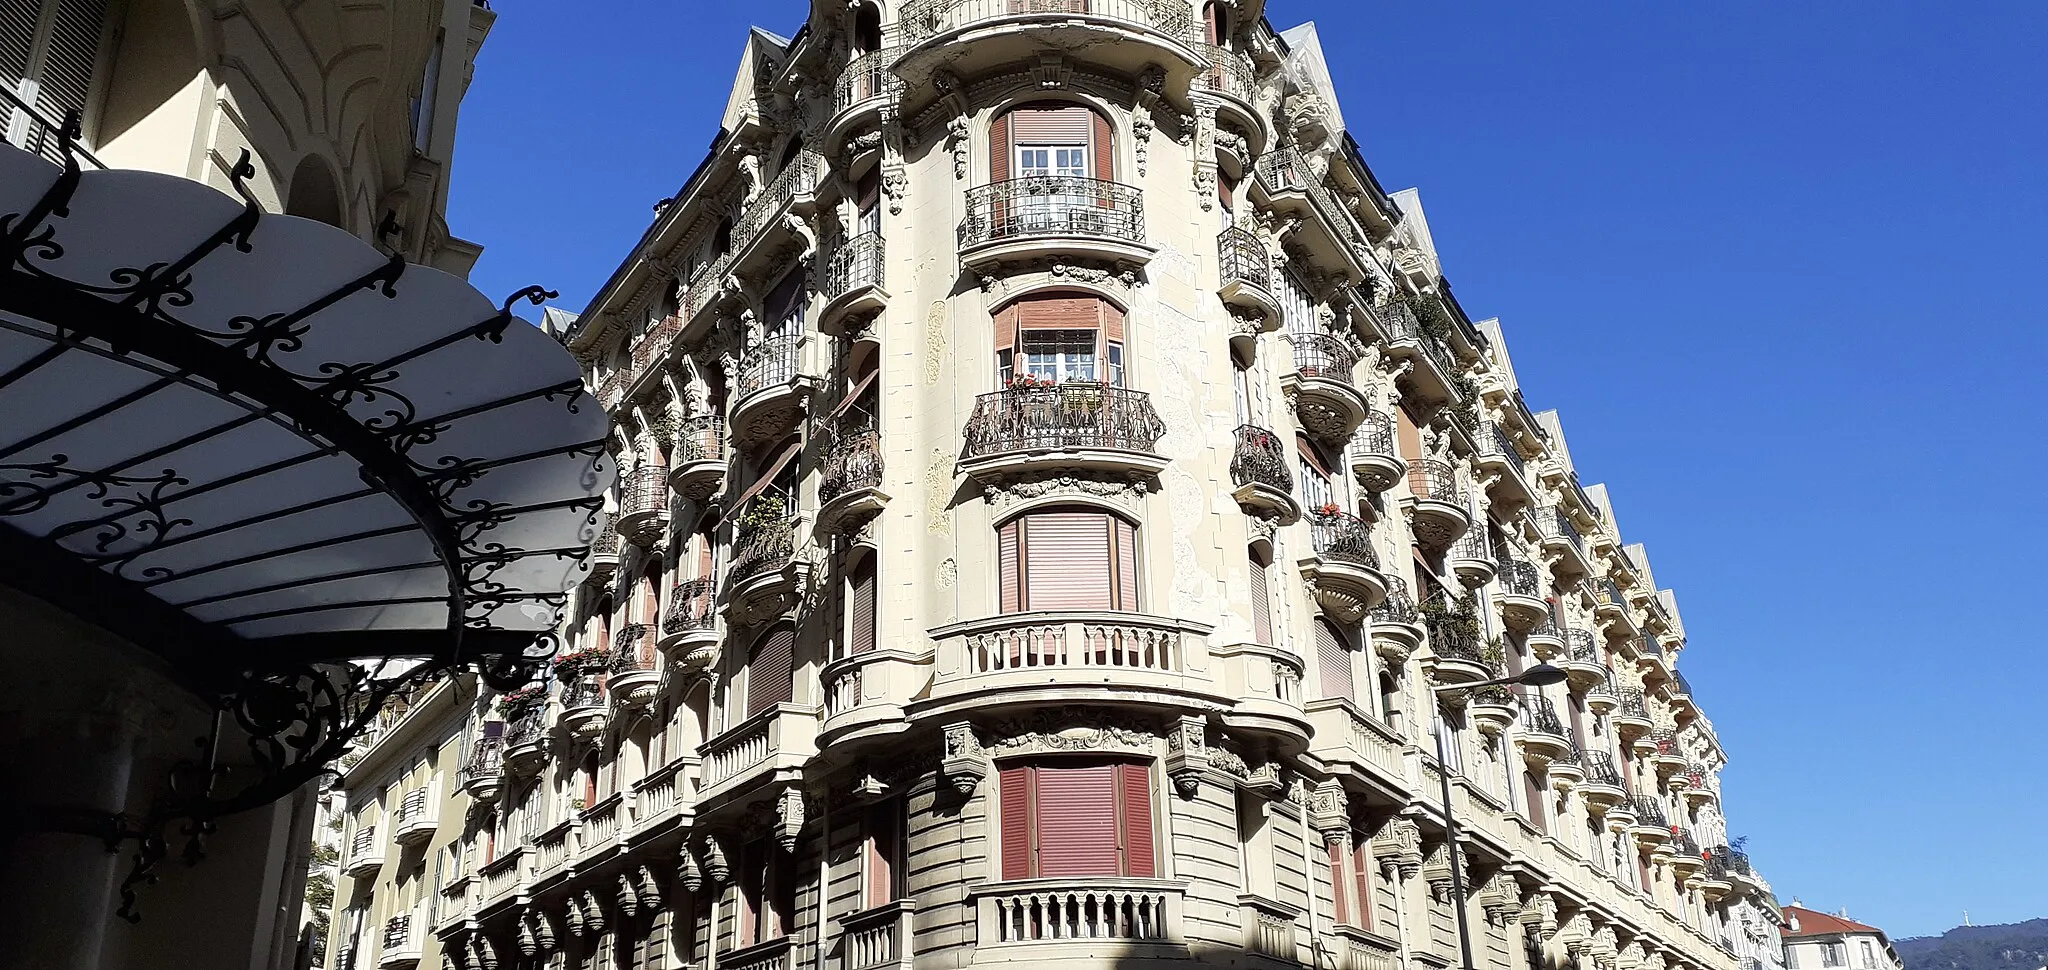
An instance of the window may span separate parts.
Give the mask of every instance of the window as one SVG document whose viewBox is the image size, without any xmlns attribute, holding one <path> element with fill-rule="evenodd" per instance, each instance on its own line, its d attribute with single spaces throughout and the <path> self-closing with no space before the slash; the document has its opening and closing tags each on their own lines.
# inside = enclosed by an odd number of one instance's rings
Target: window
<svg viewBox="0 0 2048 970">
<path fill-rule="evenodd" d="M 1237 794 L 1237 825 L 1246 893 L 1268 899 L 1277 899 L 1276 862 L 1272 830 L 1265 800 L 1250 792 L 1239 790 Z"/>
<path fill-rule="evenodd" d="M 902 875 L 901 856 L 904 846 L 902 835 L 904 806 L 901 800 L 891 798 L 867 806 L 863 820 L 863 864 L 866 908 L 873 908 L 899 899 L 902 894 Z"/>
<path fill-rule="evenodd" d="M 803 320 L 807 305 L 805 290 L 803 286 L 804 270 L 798 267 L 785 275 L 770 292 L 764 301 L 765 319 L 764 337 L 768 339 L 799 334 L 803 328 Z"/>
<path fill-rule="evenodd" d="M 67 111 L 86 113 L 103 35 L 105 3 L 70 0 L 17 0 L 0 6 L 0 88 L 34 106 L 51 122 L 62 122 Z M 29 123 L 25 115 L 17 118 L 11 106 L 0 100 L 0 139 L 21 143 L 27 132 L 14 130 Z"/>
<path fill-rule="evenodd" d="M 1095 875 L 1151 877 L 1155 871 L 1150 767 L 1147 763 L 1133 760 L 1071 760 L 1004 767 L 999 777 L 1002 877 L 1007 880 L 1043 877 Z"/>
<path fill-rule="evenodd" d="M 1876 959 L 1872 942 L 1868 940 L 1859 941 L 1862 962 L 1862 966 L 1868 968 L 1874 968 L 1878 966 Z"/>
<path fill-rule="evenodd" d="M 412 119 L 415 151 L 425 153 L 430 149 L 442 60 L 442 52 L 446 41 L 445 32 L 438 32 L 423 73 L 420 93 L 413 103 Z"/>
<path fill-rule="evenodd" d="M 1139 606 L 1135 525 L 1119 517 L 1087 508 L 1030 512 L 1003 524 L 998 535 L 1001 608 L 1004 613 L 1032 610 L 1137 610 Z"/>
<path fill-rule="evenodd" d="M 748 659 L 745 716 L 752 716 L 793 698 L 794 627 L 783 623 L 767 631 L 755 640 Z"/>
<path fill-rule="evenodd" d="M 1297 436 L 1297 447 L 1303 472 L 1302 477 L 1303 499 L 1308 509 L 1315 510 L 1333 506 L 1341 508 L 1342 504 L 1333 471 L 1334 465 L 1320 447 L 1303 436 Z"/>
<path fill-rule="evenodd" d="M 1038 380 L 1060 383 L 1096 381 L 1098 377 L 1097 358 L 1098 332 L 1091 330 L 1029 330 L 1022 334 L 1022 352 L 1025 374 Z"/>
<path fill-rule="evenodd" d="M 1369 930 L 1373 928 L 1375 899 L 1373 889 L 1374 863 L 1369 836 L 1363 830 L 1354 829 L 1351 838 L 1352 872 L 1355 890 L 1355 901 L 1352 913 L 1352 925 Z"/>
<path fill-rule="evenodd" d="M 1842 967 L 1847 965 L 1846 945 L 1840 942 L 1822 943 L 1822 967 Z"/>
<path fill-rule="evenodd" d="M 996 236 L 1061 231 L 1070 227 L 1083 231 L 1100 231 L 1104 214 L 1101 195 L 1086 179 L 1111 179 L 1114 159 L 1111 130 L 1107 119 L 1076 103 L 1043 102 L 1016 107 L 994 119 L 990 129 L 990 176 L 995 184 L 1023 178 L 1049 179 L 1052 184 L 1032 187 L 1035 191 L 1006 191 L 995 200 L 995 208 L 989 213 Z"/>
<path fill-rule="evenodd" d="M 1029 295 L 999 310 L 994 317 L 997 376 L 1002 386 L 1013 386 L 1016 378 L 1029 377 L 1034 382 L 1124 384 L 1124 311 L 1092 294 L 1055 292 Z"/>
<path fill-rule="evenodd" d="M 1546 822 L 1544 806 L 1545 795 L 1543 783 L 1531 772 L 1525 771 L 1523 775 L 1527 814 L 1529 820 L 1539 833 L 1548 834 L 1549 829 Z"/>
<path fill-rule="evenodd" d="M 1251 615 L 1255 642 L 1262 644 L 1273 644 L 1273 633 L 1271 615 L 1271 598 L 1268 573 L 1269 566 L 1261 557 L 1257 550 L 1248 550 L 1249 594 L 1251 598 Z"/>
<path fill-rule="evenodd" d="M 1318 615 L 1315 620 L 1315 628 L 1320 696 L 1327 698 L 1340 698 L 1353 699 L 1356 695 L 1352 652 L 1346 635 L 1327 618 Z"/>
<path fill-rule="evenodd" d="M 879 205 L 880 183 L 880 166 L 875 166 L 856 182 L 856 234 L 880 232 L 880 209 Z"/>
<path fill-rule="evenodd" d="M 794 909 L 794 882 L 788 856 L 772 847 L 767 839 L 757 839 L 742 846 L 740 864 L 735 880 L 739 922 L 737 946 L 743 948 L 789 935 Z"/>
<path fill-rule="evenodd" d="M 848 584 L 849 612 L 849 628 L 847 632 L 848 651 L 857 654 L 873 650 L 877 644 L 876 607 L 877 591 L 876 568 L 876 555 L 868 554 L 852 570 Z"/>
</svg>

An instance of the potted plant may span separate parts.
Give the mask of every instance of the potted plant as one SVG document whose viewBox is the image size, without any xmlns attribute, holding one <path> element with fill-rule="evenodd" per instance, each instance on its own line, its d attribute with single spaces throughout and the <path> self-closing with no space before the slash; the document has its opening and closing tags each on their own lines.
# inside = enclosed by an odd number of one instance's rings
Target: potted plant
<svg viewBox="0 0 2048 970">
<path fill-rule="evenodd" d="M 600 647 L 579 650 L 557 656 L 553 662 L 555 672 L 558 679 L 571 680 L 581 673 L 602 671 L 609 662 L 612 655 L 610 650 Z"/>
<path fill-rule="evenodd" d="M 514 690 L 500 696 L 497 701 L 496 708 L 499 714 L 508 719 L 516 719 L 545 704 L 548 692 L 544 686 L 532 685 Z"/>
<path fill-rule="evenodd" d="M 1318 515 L 1325 517 L 1333 517 L 1341 513 L 1341 507 L 1337 504 L 1333 502 L 1327 502 L 1315 510 Z"/>
</svg>

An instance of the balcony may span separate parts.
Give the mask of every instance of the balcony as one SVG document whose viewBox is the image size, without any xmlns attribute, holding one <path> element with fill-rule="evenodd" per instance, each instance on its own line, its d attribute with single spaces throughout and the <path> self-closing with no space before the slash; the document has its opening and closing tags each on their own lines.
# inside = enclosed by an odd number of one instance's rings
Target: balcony
<svg viewBox="0 0 2048 970">
<path fill-rule="evenodd" d="M 529 867 L 529 848 L 524 845 L 516 845 L 480 867 L 478 871 L 483 886 L 477 906 L 478 911 L 490 910 L 508 901 L 528 885 Z"/>
<path fill-rule="evenodd" d="M 721 953 L 717 956 L 717 966 L 722 970 L 792 970 L 791 957 L 792 937 L 784 936 L 738 950 Z"/>
<path fill-rule="evenodd" d="M 1532 655 L 1541 662 L 1553 662 L 1564 650 L 1564 634 L 1550 618 L 1546 617 L 1526 633 L 1524 642 Z"/>
<path fill-rule="evenodd" d="M 1431 548 L 1444 549 L 1466 532 L 1472 523 L 1464 492 L 1460 489 L 1454 468 L 1446 462 L 1424 458 L 1410 462 L 1409 475 L 1410 496 L 1402 500 L 1411 517 L 1411 526 L 1418 541 Z"/>
<path fill-rule="evenodd" d="M 781 254 L 785 242 L 795 241 L 793 223 L 799 224 L 812 213 L 820 176 L 826 167 L 822 156 L 802 150 L 746 205 L 733 228 L 731 271 L 743 275 L 780 275 L 763 272 L 784 258 Z"/>
<path fill-rule="evenodd" d="M 1597 684 L 1604 682 L 1608 675 L 1608 669 L 1601 654 L 1600 646 L 1590 631 L 1578 629 L 1567 629 L 1562 632 L 1565 646 L 1560 665 L 1566 672 L 1574 689 L 1587 690 Z"/>
<path fill-rule="evenodd" d="M 1671 841 L 1672 857 L 1669 864 L 1675 874 L 1682 881 L 1699 872 L 1707 865 L 1707 855 L 1688 832 L 1680 831 L 1673 834 Z"/>
<path fill-rule="evenodd" d="M 412 914 L 400 914 L 386 920 L 378 965 L 381 970 L 415 967 L 420 961 L 427 929 L 424 925 L 415 927 Z"/>
<path fill-rule="evenodd" d="M 890 68 L 903 52 L 896 49 L 884 49 L 863 54 L 852 59 L 842 68 L 833 89 L 832 113 L 820 143 L 821 155 L 835 158 L 848 135 L 878 121 L 887 109 L 902 98 L 905 86 Z"/>
<path fill-rule="evenodd" d="M 656 625 L 650 623 L 631 623 L 621 627 L 615 637 L 612 657 L 609 664 L 606 688 L 612 699 L 622 707 L 637 708 L 646 706 L 658 696 L 661 680 L 658 658 Z"/>
<path fill-rule="evenodd" d="M 795 555 L 798 522 L 783 512 L 780 501 L 771 495 L 758 498 L 742 513 L 735 534 L 731 564 L 727 572 L 728 606 L 730 618 L 741 626 L 755 625 L 784 613 L 797 603 L 808 581 L 810 565 Z"/>
<path fill-rule="evenodd" d="M 1602 665 L 1599 680 L 1585 688 L 1585 702 L 1589 711 L 1597 715 L 1613 712 L 1621 706 L 1621 699 L 1619 690 L 1615 684 L 1612 669 Z"/>
<path fill-rule="evenodd" d="M 1654 746 L 1650 758 L 1658 774 L 1668 778 L 1676 776 L 1686 768 L 1689 762 L 1682 745 L 1675 732 L 1669 729 L 1661 729 L 1652 732 L 1648 739 Z M 1640 740 L 1637 747 L 1641 747 Z"/>
<path fill-rule="evenodd" d="M 844 333 L 843 322 L 862 319 L 877 313 L 886 305 L 888 294 L 884 288 L 886 247 L 879 232 L 870 231 L 855 236 L 842 243 L 832 254 L 826 264 L 820 295 L 826 301 L 819 318 L 818 328 L 825 333 Z"/>
<path fill-rule="evenodd" d="M 1495 668 L 1484 657 L 1481 645 L 1476 634 L 1452 630 L 1440 625 L 1430 630 L 1430 643 L 1433 656 L 1424 661 L 1425 668 L 1439 685 L 1464 684 L 1495 677 Z"/>
<path fill-rule="evenodd" d="M 1230 226 L 1220 233 L 1217 240 L 1220 285 L 1219 296 L 1243 325 L 1235 329 L 1230 340 L 1242 359 L 1250 359 L 1260 333 L 1278 330 L 1282 320 L 1281 309 L 1273 294 L 1271 256 L 1256 235 L 1239 226 Z"/>
<path fill-rule="evenodd" d="M 1236 501 L 1251 514 L 1289 524 L 1299 519 L 1301 510 L 1293 495 L 1293 479 L 1286 457 L 1286 448 L 1279 436 L 1268 430 L 1251 425 L 1241 425 L 1234 432 L 1235 444 L 1229 473 L 1237 487 L 1233 494 Z"/>
<path fill-rule="evenodd" d="M 1554 761 L 1574 750 L 1573 744 L 1561 722 L 1550 699 L 1539 694 L 1532 694 L 1524 698 L 1524 714 L 1520 739 L 1525 760 L 1532 770 L 1543 771 Z"/>
<path fill-rule="evenodd" d="M 1651 730 L 1653 723 L 1650 718 L 1645 699 L 1641 689 L 1625 688 L 1617 692 L 1619 703 L 1611 716 L 1611 724 L 1618 735 L 1625 741 L 1629 741 Z"/>
<path fill-rule="evenodd" d="M 829 532 L 843 531 L 878 513 L 889 502 L 889 496 L 881 490 L 884 467 L 879 431 L 870 419 L 857 422 L 843 421 L 826 444 L 823 472 L 819 488 L 820 507 L 817 514 L 818 529 Z"/>
<path fill-rule="evenodd" d="M 378 837 L 378 827 L 374 825 L 363 825 L 356 830 L 348 846 L 340 869 L 344 874 L 358 878 L 364 878 L 376 872 L 384 861 L 385 847 Z"/>
<path fill-rule="evenodd" d="M 1641 847 L 1655 851 L 1663 849 L 1667 845 L 1672 833 L 1661 802 L 1652 796 L 1638 794 L 1632 797 L 1630 804 L 1634 821 L 1629 827 L 1629 832 Z"/>
<path fill-rule="evenodd" d="M 755 714 L 705 743 L 703 750 L 703 784 L 701 800 L 710 801 L 749 787 L 754 782 L 779 773 L 798 773 L 817 752 L 815 741 L 818 719 L 813 709 L 785 702 Z"/>
<path fill-rule="evenodd" d="M 1668 690 L 1671 705 L 1682 715 L 1696 715 L 1698 710 L 1692 696 L 1691 688 L 1682 673 L 1672 669 Z"/>
<path fill-rule="evenodd" d="M 715 661 L 719 637 L 717 627 L 717 580 L 710 576 L 678 583 L 670 590 L 658 644 L 659 648 L 677 662 L 689 668 L 706 669 Z"/>
<path fill-rule="evenodd" d="M 1674 675 L 1664 648 L 1658 637 L 1646 635 L 1632 642 L 1636 650 L 1638 667 L 1646 682 L 1652 684 L 1670 679 Z"/>
<path fill-rule="evenodd" d="M 1745 853 L 1725 845 L 1717 845 L 1706 850 L 1707 868 L 1710 881 L 1718 880 L 1729 884 L 1729 895 L 1739 895 L 1761 890 L 1761 882 L 1756 878 Z"/>
<path fill-rule="evenodd" d="M 1628 793 L 1612 757 L 1607 751 L 1585 751 L 1581 756 L 1584 777 L 1577 790 L 1591 815 L 1597 818 L 1605 815 L 1608 810 L 1626 800 Z"/>
<path fill-rule="evenodd" d="M 1219 115 L 1233 116 L 1244 131 L 1253 136 L 1254 143 L 1246 148 L 1254 156 L 1264 151 L 1270 125 L 1264 112 L 1257 107 L 1257 82 L 1254 64 L 1243 54 L 1209 43 L 1197 45 L 1208 68 L 1194 79 L 1193 89 L 1218 95 Z"/>
<path fill-rule="evenodd" d="M 819 730 L 819 746 L 826 747 L 852 739 L 892 735 L 908 729 L 904 710 L 931 680 L 933 655 L 926 651 L 882 647 L 842 657 L 828 664 L 819 674 L 824 696 L 824 721 Z"/>
<path fill-rule="evenodd" d="M 1686 788 L 1680 793 L 1690 807 L 1697 808 L 1718 800 L 1718 793 L 1715 788 L 1712 774 L 1703 764 L 1691 763 L 1675 777 L 1684 779 Z"/>
<path fill-rule="evenodd" d="M 488 805 L 496 801 L 503 782 L 503 750 L 501 737 L 485 736 L 476 739 L 475 744 L 460 771 L 460 781 L 463 789 L 476 803 Z"/>
<path fill-rule="evenodd" d="M 971 270 L 1006 261 L 1042 257 L 1068 256 L 1091 257 L 1118 264 L 1144 264 L 1156 251 L 1146 244 L 1143 195 L 1138 188 L 1113 181 L 1075 176 L 1033 175 L 977 186 L 966 193 L 966 214 L 956 230 L 960 259 Z"/>
<path fill-rule="evenodd" d="M 1475 434 L 1476 461 L 1479 468 L 1491 475 L 1487 483 L 1488 492 L 1494 503 L 1508 513 L 1535 505 L 1538 499 L 1528 481 L 1525 460 L 1519 446 L 1499 426 L 1486 422 L 1482 430 Z"/>
<path fill-rule="evenodd" d="M 1518 709 L 1515 694 L 1505 686 L 1496 685 L 1475 690 L 1467 702 L 1466 717 L 1473 727 L 1488 737 L 1497 737 L 1518 719 Z"/>
<path fill-rule="evenodd" d="M 1370 410 L 1351 439 L 1351 466 L 1357 481 L 1373 493 L 1384 493 L 1406 474 L 1407 464 L 1398 454 L 1393 420 L 1383 413 Z"/>
<path fill-rule="evenodd" d="M 602 734 L 610 723 L 607 699 L 599 677 L 589 674 L 563 686 L 561 693 L 562 712 L 561 725 L 572 734 L 585 739 L 595 738 Z"/>
<path fill-rule="evenodd" d="M 595 536 L 585 562 L 593 582 L 602 583 L 615 573 L 620 563 L 623 541 L 608 515 L 599 514 L 595 523 Z"/>
<path fill-rule="evenodd" d="M 914 0 L 903 7 L 896 21 L 905 52 L 895 69 L 911 86 L 923 85 L 941 65 L 959 77 L 970 78 L 1026 59 L 1035 51 L 1050 48 L 1080 57 L 1119 76 L 1133 76 L 1162 64 L 1167 68 L 1166 89 L 1182 90 L 1207 63 L 1190 45 L 1195 30 L 1192 6 L 1179 0 Z"/>
<path fill-rule="evenodd" d="M 729 462 L 724 423 L 717 414 L 702 414 L 683 419 L 678 429 L 671 452 L 671 464 L 669 472 L 669 488 L 686 499 L 700 503 L 717 493 L 724 486 Z"/>
<path fill-rule="evenodd" d="M 1294 147 L 1265 151 L 1255 163 L 1256 184 L 1272 208 L 1285 215 L 1300 216 L 1305 231 L 1292 236 L 1292 241 L 1301 245 L 1312 262 L 1328 272 L 1341 272 L 1353 279 L 1365 279 L 1375 274 L 1370 267 L 1372 247 L 1348 211 L 1317 178 L 1312 167 Z"/>
<path fill-rule="evenodd" d="M 1127 700 L 1134 694 L 1163 698 L 1177 696 L 1205 704 L 1223 699 L 1210 677 L 1206 626 L 1147 614 L 1111 611 L 1037 611 L 1001 615 L 940 627 L 930 632 L 937 641 L 934 677 L 919 716 L 1053 699 L 1065 703 Z"/>
<path fill-rule="evenodd" d="M 423 786 L 406 792 L 394 816 L 392 828 L 393 840 L 402 845 L 414 845 L 431 838 L 438 824 L 438 803 L 431 798 L 432 792 L 430 787 Z"/>
<path fill-rule="evenodd" d="M 1584 780 L 1583 753 L 1574 740 L 1567 738 L 1565 750 L 1552 758 L 1548 765 L 1548 778 L 1552 786 L 1560 792 L 1571 792 Z"/>
<path fill-rule="evenodd" d="M 1301 944 L 1300 921 L 1305 912 L 1298 907 L 1248 893 L 1239 896 L 1244 949 L 1248 953 L 1285 967 L 1301 967 L 1300 950 Z M 1315 946 L 1319 949 L 1326 945 L 1318 940 Z"/>
<path fill-rule="evenodd" d="M 1451 546 L 1447 563 L 1460 581 L 1470 589 L 1483 585 L 1494 577 L 1499 567 L 1493 556 L 1486 529 L 1469 529 Z"/>
<path fill-rule="evenodd" d="M 532 776 L 547 760 L 549 735 L 548 712 L 546 704 L 542 703 L 519 714 L 510 721 L 504 736 L 504 763 L 515 775 Z"/>
<path fill-rule="evenodd" d="M 1512 631 L 1526 631 L 1550 619 L 1551 613 L 1540 574 L 1534 564 L 1523 560 L 1508 558 L 1499 563 L 1499 592 L 1496 598 L 1504 624 Z"/>
<path fill-rule="evenodd" d="M 1404 664 L 1423 641 L 1424 631 L 1419 615 L 1403 577 L 1387 576 L 1389 588 L 1385 599 L 1371 611 L 1371 639 L 1375 652 L 1390 664 Z"/>
<path fill-rule="evenodd" d="M 620 534 L 636 544 L 646 546 L 660 538 L 669 520 L 668 490 L 667 485 L 668 469 L 660 464 L 643 460 L 622 477 L 620 484 L 619 512 L 615 527 Z"/>
<path fill-rule="evenodd" d="M 979 396 L 967 426 L 960 468 L 969 474 L 991 482 L 1033 468 L 1084 468 L 1150 476 L 1162 471 L 1169 461 L 1155 450 L 1165 428 L 1145 393 L 1093 382 L 1051 385 L 1021 385 Z"/>
<path fill-rule="evenodd" d="M 1626 622 L 1626 629 L 1632 634 L 1636 628 L 1629 616 L 1627 601 L 1613 579 L 1603 577 L 1587 580 L 1583 588 L 1592 601 L 1595 618 L 1606 623 Z"/>
<path fill-rule="evenodd" d="M 915 899 L 900 899 L 857 913 L 839 917 L 838 967 L 842 970 L 874 970 L 912 966 L 910 947 L 913 939 L 911 921 L 916 908 Z"/>
<path fill-rule="evenodd" d="M 1369 407 L 1365 394 L 1354 384 L 1354 373 L 1359 357 L 1353 339 L 1346 335 L 1315 331 L 1291 333 L 1295 360 L 1295 372 L 1282 376 L 1282 391 L 1292 399 L 1298 423 L 1304 431 L 1325 441 L 1343 443 L 1364 423 Z"/>
<path fill-rule="evenodd" d="M 1400 789 L 1406 786 L 1402 749 L 1405 743 L 1383 724 L 1365 713 L 1349 698 L 1326 698 L 1307 702 L 1305 709 L 1312 731 L 1310 751 L 1336 771 L 1343 771 L 1382 788 Z"/>
<path fill-rule="evenodd" d="M 1589 575 L 1592 571 L 1591 561 L 1587 556 L 1582 535 L 1565 511 L 1554 506 L 1536 511 L 1535 517 L 1543 548 L 1552 555 L 1551 563 L 1553 570 L 1565 577 Z"/>
<path fill-rule="evenodd" d="M 1302 561 L 1300 569 L 1319 605 L 1342 623 L 1357 623 L 1388 594 L 1388 581 L 1380 571 L 1380 561 L 1373 547 L 1371 526 L 1357 517 L 1327 506 L 1310 512 L 1313 557 Z"/>
<path fill-rule="evenodd" d="M 1126 958 L 1146 953 L 1132 945 L 1180 943 L 1184 938 L 1181 926 L 1185 886 L 1178 880 L 1124 877 L 1086 876 L 971 884 L 977 919 L 976 946 L 983 956 L 995 957 L 990 948 L 1024 943 L 1032 946 L 1029 959 L 1051 961 L 1063 956 L 1095 955 L 1104 941 L 1124 944 L 1119 953 Z M 1065 944 L 1079 945 L 1071 954 L 1065 950 Z"/>
<path fill-rule="evenodd" d="M 804 372 L 803 362 L 806 339 L 800 333 L 770 337 L 748 349 L 740 358 L 730 421 L 732 440 L 736 447 L 750 448 L 779 438 L 797 426 L 808 395 L 814 389 L 815 380 Z"/>
<path fill-rule="evenodd" d="M 1451 401 L 1457 397 L 1456 382 L 1462 372 L 1437 334 L 1433 333 L 1420 322 L 1413 306 L 1402 301 L 1377 308 L 1376 317 L 1386 338 L 1385 349 L 1389 355 L 1413 363 L 1406 379 L 1409 385 L 1424 397 L 1439 401 Z"/>
</svg>

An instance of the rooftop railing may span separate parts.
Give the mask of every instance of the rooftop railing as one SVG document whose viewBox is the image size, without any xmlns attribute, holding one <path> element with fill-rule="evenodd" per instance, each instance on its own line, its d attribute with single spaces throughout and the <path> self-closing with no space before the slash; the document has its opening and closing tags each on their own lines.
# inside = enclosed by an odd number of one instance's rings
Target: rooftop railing
<svg viewBox="0 0 2048 970">
<path fill-rule="evenodd" d="M 916 45 L 944 33 L 974 26 L 980 23 L 1024 18 L 1034 15 L 1085 15 L 1102 20 L 1120 22 L 1149 30 L 1183 42 L 1192 38 L 1194 19 L 1191 5 L 1173 0 L 913 0 L 903 8 L 897 22 L 905 44 Z"/>
</svg>

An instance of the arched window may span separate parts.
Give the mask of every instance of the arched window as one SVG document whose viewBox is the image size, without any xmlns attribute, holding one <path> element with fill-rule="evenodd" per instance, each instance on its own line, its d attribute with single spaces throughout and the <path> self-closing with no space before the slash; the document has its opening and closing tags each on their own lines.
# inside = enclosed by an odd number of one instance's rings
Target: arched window
<svg viewBox="0 0 2048 970">
<path fill-rule="evenodd" d="M 877 582 L 877 555 L 872 552 L 864 556 L 849 569 L 846 588 L 848 608 L 846 639 L 848 654 L 864 653 L 876 649 L 878 638 L 876 614 L 878 589 Z"/>
<path fill-rule="evenodd" d="M 854 50 L 857 55 L 870 53 L 880 50 L 882 45 L 882 24 L 880 11 L 873 2 L 863 2 L 854 8 L 852 39 Z"/>
<path fill-rule="evenodd" d="M 1115 178 L 1113 133 L 1108 119 L 1083 105 L 1066 102 L 1034 102 L 1012 108 L 993 119 L 990 132 L 992 181 L 1039 176 L 1065 176 L 1107 180 Z"/>
<path fill-rule="evenodd" d="M 1125 315 L 1121 309 L 1099 297 L 1086 293 L 1060 291 L 1029 294 L 999 309 L 994 316 L 996 362 L 999 382 L 1008 388 L 1026 380 L 1032 384 L 1087 383 L 1124 384 Z"/>
<path fill-rule="evenodd" d="M 1001 610 L 1006 613 L 1039 610 L 1137 610 L 1140 606 L 1136 525 L 1118 516 L 1092 508 L 1054 508 L 1027 512 L 1001 525 L 998 537 Z"/>
<path fill-rule="evenodd" d="M 793 678 L 795 631 L 792 625 L 780 624 L 761 634 L 754 642 L 748 657 L 745 716 L 751 716 L 793 699 Z"/>
<path fill-rule="evenodd" d="M 1218 0 L 1209 0 L 1203 7 L 1204 32 L 1207 43 L 1219 46 L 1225 46 L 1230 35 L 1229 12 Z"/>
</svg>

